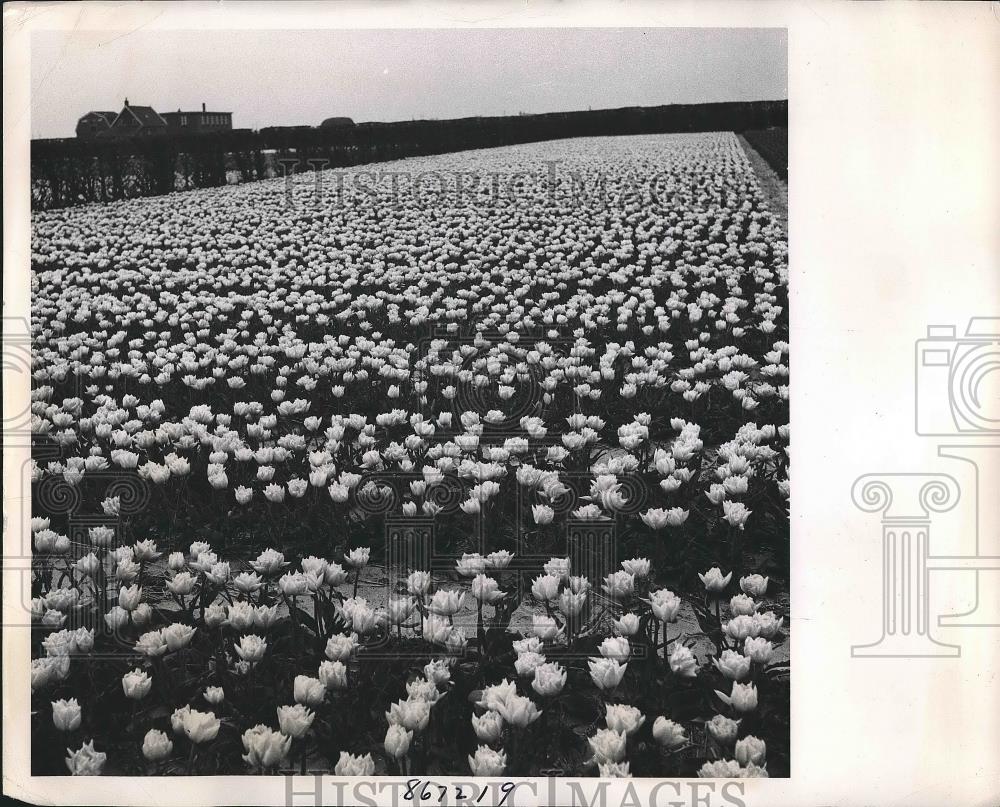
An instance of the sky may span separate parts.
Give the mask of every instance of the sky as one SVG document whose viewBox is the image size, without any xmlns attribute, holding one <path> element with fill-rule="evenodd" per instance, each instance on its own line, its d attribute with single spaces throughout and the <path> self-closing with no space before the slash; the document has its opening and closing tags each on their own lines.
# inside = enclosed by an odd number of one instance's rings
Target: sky
<svg viewBox="0 0 1000 807">
<path fill-rule="evenodd" d="M 318 125 L 325 117 L 346 116 L 358 122 L 536 113 L 660 104 L 787 99 L 786 31 L 782 29 L 709 29 L 697 28 L 551 29 L 443 29 L 278 31 L 43 32 L 33 36 L 31 66 L 31 137 L 73 137 L 77 119 L 90 110 L 119 110 L 127 96 L 131 104 L 152 106 L 159 112 L 200 109 L 233 112 L 233 128 L 259 128 L 272 125 Z"/>
</svg>

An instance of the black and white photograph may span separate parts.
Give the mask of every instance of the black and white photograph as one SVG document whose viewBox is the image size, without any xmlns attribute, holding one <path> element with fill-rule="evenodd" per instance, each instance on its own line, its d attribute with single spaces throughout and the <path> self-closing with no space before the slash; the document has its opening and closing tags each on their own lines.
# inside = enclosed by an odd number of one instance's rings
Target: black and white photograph
<svg viewBox="0 0 1000 807">
<path fill-rule="evenodd" d="M 789 775 L 789 490 L 786 32 L 782 29 L 610 29 L 141 33 L 82 46 L 61 34 L 34 39 L 31 167 L 32 529 L 32 769 L 40 775 L 215 775 L 323 771 L 344 775 L 780 777 Z"/>
<path fill-rule="evenodd" d="M 2 666 L 4 797 L 14 803 L 122 807 L 408 807 L 998 807 L 1000 642 L 1000 270 L 1000 3 L 752 0 L 380 0 L 11 2 L 3 5 L 4 73 Z"/>
</svg>

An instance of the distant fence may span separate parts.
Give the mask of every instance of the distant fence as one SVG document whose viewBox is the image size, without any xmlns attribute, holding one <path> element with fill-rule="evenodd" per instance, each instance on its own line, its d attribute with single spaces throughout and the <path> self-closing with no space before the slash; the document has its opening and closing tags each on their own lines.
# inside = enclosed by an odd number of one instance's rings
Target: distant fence
<svg viewBox="0 0 1000 807">
<path fill-rule="evenodd" d="M 36 140 L 31 143 L 31 204 L 37 210 L 163 194 L 178 190 L 219 186 L 261 179 L 278 174 L 357 165 L 410 157 L 575 137 L 709 131 L 739 131 L 787 125 L 787 101 L 662 106 L 515 116 L 371 123 L 329 128 L 279 127 L 198 134 L 167 134 L 125 139 L 78 139 Z"/>
</svg>

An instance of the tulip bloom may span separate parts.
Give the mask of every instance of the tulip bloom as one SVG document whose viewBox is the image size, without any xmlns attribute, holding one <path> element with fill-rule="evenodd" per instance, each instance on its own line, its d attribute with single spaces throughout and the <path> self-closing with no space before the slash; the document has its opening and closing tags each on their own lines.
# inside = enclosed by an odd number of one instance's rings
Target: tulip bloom
<svg viewBox="0 0 1000 807">
<path fill-rule="evenodd" d="M 669 658 L 669 664 L 673 673 L 681 677 L 687 677 L 692 678 L 697 676 L 697 662 L 693 654 L 690 649 L 680 644 L 676 644 Z"/>
<path fill-rule="evenodd" d="M 206 688 L 203 696 L 207 702 L 213 705 L 217 705 L 221 703 L 225 700 L 225 693 L 222 687 L 215 686 L 211 686 Z"/>
<path fill-rule="evenodd" d="M 434 682 L 423 678 L 418 678 L 407 683 L 406 688 L 408 700 L 413 701 L 424 701 L 432 705 L 436 703 L 442 695 Z"/>
<path fill-rule="evenodd" d="M 539 504 L 539 505 L 532 505 L 532 515 L 533 519 L 537 525 L 542 526 L 549 524 L 554 520 L 554 509 L 548 506 Z"/>
<path fill-rule="evenodd" d="M 456 569 L 460 575 L 471 578 L 483 573 L 486 567 L 486 561 L 484 557 L 478 553 L 463 553 L 463 557 L 456 562 Z"/>
<path fill-rule="evenodd" d="M 670 623 L 676 622 L 681 604 L 680 598 L 667 589 L 661 589 L 651 593 L 649 600 L 644 600 L 649 604 L 653 614 L 659 622 Z"/>
<path fill-rule="evenodd" d="M 773 646 L 770 641 L 762 637 L 753 637 L 749 636 L 744 639 L 744 653 L 748 660 L 748 666 L 750 661 L 763 665 L 769 662 L 771 658 L 773 650 Z"/>
<path fill-rule="evenodd" d="M 612 731 L 621 733 L 627 736 L 636 732 L 645 723 L 645 718 L 637 707 L 621 704 L 607 704 L 605 719 L 608 726 Z"/>
<path fill-rule="evenodd" d="M 551 575 L 543 575 L 538 577 L 533 581 L 532 588 L 532 595 L 538 602 L 550 602 L 554 600 L 558 597 L 561 578 Z"/>
<path fill-rule="evenodd" d="M 752 615 L 756 610 L 756 604 L 753 599 L 743 594 L 737 594 L 732 597 L 730 601 L 730 611 L 734 616 L 745 615 Z"/>
<path fill-rule="evenodd" d="M 75 751 L 69 751 L 66 761 L 67 767 L 72 775 L 80 775 L 93 776 L 100 775 L 102 771 L 108 755 L 103 752 L 97 752 L 94 746 L 94 741 L 92 740 Z"/>
<path fill-rule="evenodd" d="M 752 684 L 744 684 L 733 682 L 731 694 L 727 695 L 717 690 L 716 693 L 723 702 L 731 706 L 737 713 L 745 713 L 753 711 L 757 708 L 758 699 L 756 687 Z"/>
<path fill-rule="evenodd" d="M 152 685 L 152 679 L 148 674 L 137 669 L 133 671 L 125 674 L 122 679 L 122 686 L 126 697 L 135 700 L 140 700 L 146 697 L 150 692 Z"/>
<path fill-rule="evenodd" d="M 119 591 L 118 601 L 120 607 L 127 611 L 134 611 L 138 606 L 142 597 L 142 589 L 136 585 L 126 587 L 122 587 Z"/>
<path fill-rule="evenodd" d="M 426 701 L 416 700 L 417 701 L 409 700 L 405 701 L 397 701 L 390 706 L 390 710 L 386 714 L 386 719 L 391 724 L 398 724 L 408 730 L 417 731 L 422 731 L 428 724 L 432 704 Z"/>
<path fill-rule="evenodd" d="M 780 630 L 784 622 L 784 618 L 778 618 L 772 611 L 758 613 L 753 616 L 754 635 L 758 635 L 767 639 L 772 639 Z"/>
<path fill-rule="evenodd" d="M 240 658 L 251 663 L 259 662 L 262 659 L 267 648 L 267 642 L 257 635 L 251 634 L 242 637 L 234 649 Z"/>
<path fill-rule="evenodd" d="M 423 571 L 415 571 L 410 574 L 407 579 L 407 591 L 414 596 L 421 596 L 429 592 L 432 582 L 431 573 Z"/>
<path fill-rule="evenodd" d="M 743 530 L 745 524 L 752 512 L 742 503 L 726 500 L 722 502 L 724 512 L 723 516 L 724 520 L 734 527 Z"/>
<path fill-rule="evenodd" d="M 734 752 L 736 759 L 741 765 L 746 766 L 753 765 L 758 766 L 763 765 L 766 755 L 766 745 L 764 741 L 752 735 L 749 735 L 736 742 Z"/>
<path fill-rule="evenodd" d="M 60 731 L 74 731 L 80 727 L 82 718 L 82 710 L 75 697 L 69 700 L 63 699 L 52 702 L 53 723 L 56 729 Z"/>
<path fill-rule="evenodd" d="M 168 651 L 174 652 L 188 645 L 191 641 L 197 628 L 179 623 L 173 623 L 161 629 L 160 633 L 167 646 Z"/>
<path fill-rule="evenodd" d="M 554 618 L 542 615 L 535 614 L 532 618 L 532 631 L 534 635 L 543 641 L 548 642 L 557 641 L 562 635 L 562 630 Z"/>
<path fill-rule="evenodd" d="M 557 601 L 559 609 L 565 616 L 570 617 L 577 616 L 582 610 L 587 601 L 588 595 L 586 591 L 575 593 L 569 588 L 562 591 Z"/>
<path fill-rule="evenodd" d="M 244 761 L 253 767 L 268 769 L 276 767 L 288 756 L 291 745 L 292 737 L 260 724 L 244 732 L 241 739 L 246 752 L 243 756 Z"/>
<path fill-rule="evenodd" d="M 504 773 L 508 761 L 504 751 L 496 751 L 486 746 L 480 745 L 474 754 L 468 757 L 470 769 L 473 775 L 479 777 L 497 777 Z"/>
<path fill-rule="evenodd" d="M 635 578 L 645 578 L 649 576 L 651 567 L 650 559 L 644 558 L 634 558 L 627 560 L 621 561 L 621 565 L 623 570 L 631 575 Z"/>
<path fill-rule="evenodd" d="M 735 740 L 738 734 L 739 722 L 721 715 L 714 715 L 712 719 L 706 723 L 706 728 L 716 742 L 723 746 L 731 745 Z"/>
<path fill-rule="evenodd" d="M 565 579 L 569 577 L 570 569 L 570 558 L 550 558 L 550 560 L 543 565 L 543 569 L 546 575 L 554 576 L 561 579 Z"/>
<path fill-rule="evenodd" d="M 465 595 L 463 591 L 439 589 L 431 598 L 427 605 L 427 609 L 433 614 L 444 616 L 450 616 L 458 612 L 462 607 Z"/>
<path fill-rule="evenodd" d="M 757 574 L 753 574 L 741 578 L 739 582 L 741 590 L 751 597 L 758 599 L 763 597 L 767 589 L 769 578 Z"/>
<path fill-rule="evenodd" d="M 667 750 L 674 750 L 686 744 L 688 739 L 682 726 L 662 716 L 658 716 L 653 724 L 652 733 L 655 741 Z"/>
<path fill-rule="evenodd" d="M 620 663 L 613 658 L 589 658 L 588 663 L 591 679 L 598 688 L 604 690 L 613 689 L 619 685 L 627 668 L 627 664 Z"/>
<path fill-rule="evenodd" d="M 698 771 L 698 776 L 702 778 L 721 778 L 726 779 L 739 778 L 742 773 L 740 764 L 734 760 L 715 760 L 717 761 L 705 762 Z"/>
<path fill-rule="evenodd" d="M 405 756 L 408 752 L 413 738 L 413 732 L 405 729 L 401 726 L 392 723 L 388 728 L 383 745 L 386 752 L 389 756 L 398 759 Z"/>
<path fill-rule="evenodd" d="M 331 637 L 326 644 L 325 654 L 329 660 L 336 661 L 344 661 L 349 658 L 357 646 L 357 635 L 346 636 L 341 634 L 338 634 Z"/>
<path fill-rule="evenodd" d="M 623 636 L 606 637 L 598 647 L 601 657 L 618 660 L 627 660 L 630 654 L 630 644 L 627 638 Z"/>
<path fill-rule="evenodd" d="M 593 752 L 595 760 L 602 763 L 622 761 L 625 757 L 626 745 L 626 733 L 607 728 L 598 730 L 594 736 L 587 740 Z"/>
<path fill-rule="evenodd" d="M 613 621 L 613 627 L 616 634 L 622 636 L 632 636 L 639 630 L 640 622 L 638 615 L 630 612 L 625 614 Z"/>
<path fill-rule="evenodd" d="M 159 730 L 154 729 L 150 729 L 144 737 L 142 745 L 142 754 L 149 762 L 159 762 L 169 757 L 173 750 L 173 743 L 165 733 Z"/>
<path fill-rule="evenodd" d="M 320 664 L 318 678 L 319 680 L 327 690 L 345 689 L 348 685 L 347 674 L 347 667 L 340 661 L 325 661 Z"/>
<path fill-rule="evenodd" d="M 185 734 L 192 743 L 201 744 L 214 740 L 218 733 L 221 725 L 220 720 L 213 714 L 190 709 L 182 718 L 182 727 Z"/>
<path fill-rule="evenodd" d="M 352 550 L 345 555 L 345 562 L 353 568 L 360 569 L 368 564 L 371 550 L 367 547 L 360 547 Z"/>
<path fill-rule="evenodd" d="M 168 646 L 161 630 L 144 633 L 140 636 L 136 643 L 135 647 L 137 651 L 151 658 L 165 654 L 168 650 Z"/>
<path fill-rule="evenodd" d="M 713 567 L 705 573 L 699 573 L 698 576 L 709 594 L 718 594 L 722 592 L 729 583 L 732 577 L 732 571 L 724 576 L 718 567 Z"/>
<path fill-rule="evenodd" d="M 512 553 L 506 550 L 499 550 L 490 553 L 485 557 L 487 568 L 502 569 L 507 567 L 510 563 L 513 557 Z"/>
<path fill-rule="evenodd" d="M 620 599 L 629 596 L 634 592 L 635 582 L 635 576 L 625 571 L 619 571 L 608 575 L 602 587 L 605 592 L 615 599 Z"/>
<path fill-rule="evenodd" d="M 320 679 L 302 675 L 297 675 L 294 680 L 293 685 L 293 696 L 296 702 L 310 706 L 315 707 L 322 703 L 326 694 L 326 688 Z"/>
<path fill-rule="evenodd" d="M 498 712 L 492 711 L 488 711 L 481 716 L 473 715 L 471 719 L 473 728 L 479 740 L 486 743 L 493 743 L 499 740 L 503 727 L 503 716 Z"/>
<path fill-rule="evenodd" d="M 288 565 L 282 553 L 268 547 L 255 560 L 250 562 L 251 567 L 259 574 L 266 577 L 275 575 Z"/>
<path fill-rule="evenodd" d="M 717 670 L 730 680 L 735 681 L 739 681 L 744 679 L 749 675 L 750 667 L 750 659 L 732 650 L 724 650 L 718 659 L 713 659 L 713 663 Z"/>
<path fill-rule="evenodd" d="M 302 704 L 297 704 L 277 707 L 277 716 L 281 732 L 291 738 L 302 738 L 310 728 L 316 714 Z"/>
</svg>

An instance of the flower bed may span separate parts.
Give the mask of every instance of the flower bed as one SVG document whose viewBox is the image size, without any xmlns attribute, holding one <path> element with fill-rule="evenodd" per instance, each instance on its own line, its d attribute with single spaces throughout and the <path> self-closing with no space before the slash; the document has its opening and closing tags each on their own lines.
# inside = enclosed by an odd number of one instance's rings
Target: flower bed
<svg viewBox="0 0 1000 807">
<path fill-rule="evenodd" d="M 306 768 L 348 774 L 788 776 L 788 398 L 787 249 L 734 134 L 575 139 L 387 164 L 398 179 L 387 183 L 368 171 L 317 174 L 315 186 L 274 181 L 36 214 L 32 225 L 33 431 L 33 767 L 37 774 L 229 774 Z"/>
</svg>

